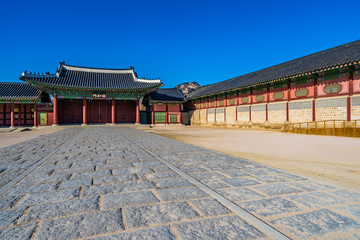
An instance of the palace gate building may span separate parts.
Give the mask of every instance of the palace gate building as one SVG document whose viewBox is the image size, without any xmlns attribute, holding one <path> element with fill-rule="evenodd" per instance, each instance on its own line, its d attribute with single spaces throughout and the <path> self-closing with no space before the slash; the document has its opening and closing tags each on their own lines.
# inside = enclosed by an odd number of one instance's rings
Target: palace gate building
<svg viewBox="0 0 360 240">
<path fill-rule="evenodd" d="M 360 119 L 360 40 L 353 42 L 230 79 L 198 88 L 185 96 L 177 89 L 161 88 L 163 84 L 160 79 L 152 80 L 137 77 L 133 67 L 126 69 L 106 69 L 72 66 L 61 62 L 55 73 L 37 74 L 25 71 L 20 78 L 27 83 L 0 83 L 0 126 L 76 124 L 90 124 L 109 123 L 188 124 L 208 126 L 234 126 L 238 127 L 259 125 L 266 126 L 285 126 L 291 123 L 314 123 L 318 121 L 337 120 L 349 122 Z"/>
<path fill-rule="evenodd" d="M 32 113 L 32 121 L 23 122 L 23 125 L 35 124 L 35 126 L 42 125 L 108 123 L 114 124 L 119 123 L 140 123 L 141 119 L 141 114 L 143 112 L 142 123 L 154 122 L 159 113 L 168 116 L 169 121 L 156 121 L 159 123 L 181 123 L 181 117 L 176 117 L 176 121 L 173 116 L 180 116 L 180 106 L 185 100 L 183 96 L 174 88 L 171 93 L 176 96 L 161 93 L 169 90 L 157 90 L 163 85 L 160 79 L 153 80 L 139 79 L 133 67 L 129 69 L 105 69 L 82 67 L 67 65 L 62 61 L 54 74 L 47 73 L 43 74 L 37 74 L 25 71 L 20 78 L 28 84 L 17 84 L 23 86 L 23 89 L 17 88 L 18 94 L 25 94 L 27 98 L 26 101 L 30 104 L 27 109 L 31 109 Z M 20 103 L 19 99 L 8 96 L 7 101 L 3 101 L 3 110 L 7 120 L 2 122 L 2 125 L 8 125 L 13 126 L 17 125 L 16 118 L 12 122 L 9 113 L 19 111 L 15 104 Z M 53 100 L 36 104 L 35 97 L 39 102 L 39 97 L 41 93 L 50 94 Z M 33 90 L 34 95 L 29 96 L 24 93 L 24 86 Z M 149 93 L 155 94 L 152 96 L 164 96 L 161 100 L 156 98 L 150 100 Z M 158 109 L 158 105 L 165 106 L 165 109 Z M 176 93 L 181 95 L 179 99 L 172 99 L 177 97 Z M 142 103 L 146 95 L 146 100 L 146 106 Z M 157 113 L 151 114 L 150 108 Z M 1 91 L 0 96 L 5 95 Z M 48 106 L 47 110 L 44 106 Z"/>
</svg>

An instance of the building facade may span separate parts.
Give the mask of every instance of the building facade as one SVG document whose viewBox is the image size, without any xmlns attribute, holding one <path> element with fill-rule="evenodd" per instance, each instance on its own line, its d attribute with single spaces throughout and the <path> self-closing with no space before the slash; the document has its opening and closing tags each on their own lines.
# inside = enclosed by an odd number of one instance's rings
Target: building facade
<svg viewBox="0 0 360 240">
<path fill-rule="evenodd" d="M 27 83 L 10 84 L 2 83 L 0 90 L 0 125 L 5 126 L 36 125 L 81 124 L 111 123 L 186 124 L 209 126 L 282 126 L 291 123 L 304 123 L 333 120 L 350 121 L 360 120 L 360 40 L 359 40 L 241 76 L 198 88 L 185 96 L 177 88 L 169 89 L 160 88 L 163 84 L 160 79 L 152 80 L 138 78 L 134 68 L 126 69 L 104 69 L 73 66 L 61 62 L 55 74 L 37 74 L 25 71 L 20 78 Z"/>
<path fill-rule="evenodd" d="M 28 84 L 24 83 L 0 83 L 0 126 L 16 127 L 17 126 L 28 126 L 39 125 L 38 118 L 46 122 L 45 116 L 49 111 L 49 107 L 51 104 L 50 98 L 48 94 Z M 39 114 L 38 112 L 39 110 L 44 112 L 46 114 Z M 51 117 L 51 112 L 48 116 Z"/>
<path fill-rule="evenodd" d="M 349 121 L 360 120 L 360 40 L 350 43 L 261 70 L 221 82 L 200 88 L 190 93 L 187 97 L 191 124 L 210 126 L 235 126 L 270 125 L 274 126 L 300 122 L 310 122 L 334 120 Z"/>
</svg>

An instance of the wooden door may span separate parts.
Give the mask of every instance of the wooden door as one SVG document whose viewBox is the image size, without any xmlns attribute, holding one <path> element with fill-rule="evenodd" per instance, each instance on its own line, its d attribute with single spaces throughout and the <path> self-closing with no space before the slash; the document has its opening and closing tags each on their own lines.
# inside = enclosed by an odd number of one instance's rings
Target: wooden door
<svg viewBox="0 0 360 240">
<path fill-rule="evenodd" d="M 109 106 L 109 102 L 107 101 L 99 101 L 99 123 L 110 123 L 109 118 L 110 109 Z"/>
<path fill-rule="evenodd" d="M 109 110 L 110 110 L 108 101 L 96 100 L 92 100 L 89 105 L 90 115 L 90 123 L 109 123 Z"/>
<path fill-rule="evenodd" d="M 46 125 L 47 123 L 47 113 L 45 112 L 40 112 L 39 115 L 39 124 L 42 125 Z"/>
<path fill-rule="evenodd" d="M 133 101 L 117 101 L 116 104 L 116 122 L 119 123 L 135 123 L 136 113 L 136 103 Z"/>
<path fill-rule="evenodd" d="M 73 100 L 65 99 L 61 99 L 61 101 L 59 101 L 60 112 L 59 117 L 60 123 L 65 124 L 77 124 L 82 123 L 82 100 L 75 99 Z"/>
</svg>

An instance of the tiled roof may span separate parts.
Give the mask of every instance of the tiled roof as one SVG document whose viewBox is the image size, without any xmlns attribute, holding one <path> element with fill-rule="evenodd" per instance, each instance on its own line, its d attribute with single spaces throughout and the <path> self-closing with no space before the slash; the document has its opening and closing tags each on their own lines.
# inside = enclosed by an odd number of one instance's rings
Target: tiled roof
<svg viewBox="0 0 360 240">
<path fill-rule="evenodd" d="M 34 81 L 43 84 L 59 87 L 71 87 L 93 89 L 147 89 L 163 85 L 160 80 L 161 79 L 153 80 L 138 79 L 136 74 L 133 68 L 127 69 L 106 69 L 82 67 L 67 65 L 61 62 L 56 74 L 32 74 L 25 71 L 19 79 L 26 81 Z"/>
<path fill-rule="evenodd" d="M 186 99 L 182 93 L 176 88 L 164 88 L 162 89 L 158 89 L 157 91 L 150 93 L 150 100 L 155 101 L 162 101 L 167 102 L 165 101 L 172 102 L 185 102 L 186 100 Z"/>
<path fill-rule="evenodd" d="M 40 96 L 41 92 L 42 91 L 26 83 L 7 83 L 1 82 L 0 85 L 0 99 L 36 99 Z"/>
<path fill-rule="evenodd" d="M 289 78 L 296 75 L 307 73 L 314 73 L 318 71 L 345 64 L 351 64 L 360 60 L 360 40 L 356 41 L 339 46 L 326 50 L 309 55 L 274 66 L 267 68 L 234 78 L 199 88 L 187 95 L 187 98 L 194 98 L 235 89 L 276 80 L 285 78 Z"/>
</svg>

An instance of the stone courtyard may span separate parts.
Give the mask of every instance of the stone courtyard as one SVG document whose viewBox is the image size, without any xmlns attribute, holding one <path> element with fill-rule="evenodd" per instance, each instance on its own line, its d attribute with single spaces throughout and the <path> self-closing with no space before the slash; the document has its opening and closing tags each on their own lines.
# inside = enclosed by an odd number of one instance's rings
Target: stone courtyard
<svg viewBox="0 0 360 240">
<path fill-rule="evenodd" d="M 0 239 L 360 239 L 360 193 L 358 192 L 311 179 L 228 155 L 149 133 L 125 126 L 90 126 L 86 127 L 70 128 L 0 149 Z"/>
</svg>

